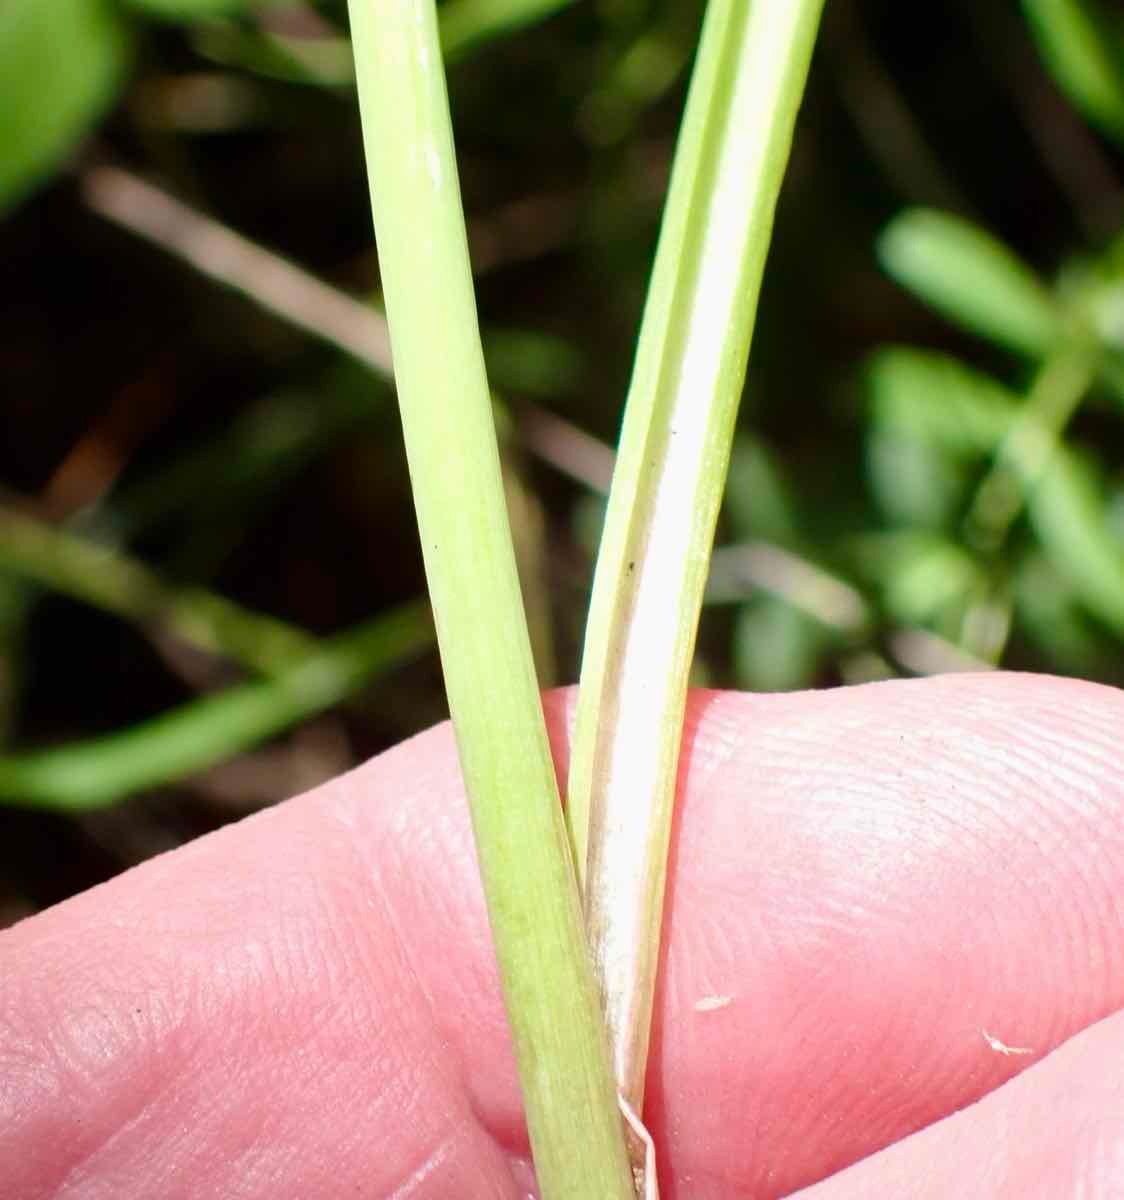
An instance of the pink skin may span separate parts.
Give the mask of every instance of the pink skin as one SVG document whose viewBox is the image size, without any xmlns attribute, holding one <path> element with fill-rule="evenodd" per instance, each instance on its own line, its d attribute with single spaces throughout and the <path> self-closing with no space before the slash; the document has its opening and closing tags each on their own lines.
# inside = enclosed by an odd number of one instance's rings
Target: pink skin
<svg viewBox="0 0 1124 1200">
<path fill-rule="evenodd" d="M 668 912 L 667 948 L 649 1078 L 648 1115 L 661 1151 L 664 1200 L 780 1196 L 820 1180 L 808 1200 L 879 1196 L 1010 1197 L 1124 1194 L 1124 1013 L 1124 878 L 1124 694 L 1090 684 L 1025 676 L 950 677 L 793 696 L 693 695 L 685 745 Z M 445 726 L 419 736 L 333 783 L 149 863 L 0 935 L 0 1191 L 9 1200 L 53 1197 L 224 1200 L 342 1197 L 524 1198 L 535 1193 L 452 737 Z M 561 762 L 571 694 L 548 696 L 547 711 Z"/>
</svg>

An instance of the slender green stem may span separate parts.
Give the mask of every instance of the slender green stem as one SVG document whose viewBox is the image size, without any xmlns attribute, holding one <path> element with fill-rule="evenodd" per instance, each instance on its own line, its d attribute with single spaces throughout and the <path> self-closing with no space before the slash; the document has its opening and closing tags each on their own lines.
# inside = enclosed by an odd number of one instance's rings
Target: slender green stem
<svg viewBox="0 0 1124 1200">
<path fill-rule="evenodd" d="M 512 1034 L 539 1185 L 544 1200 L 626 1200 L 634 1191 L 582 927 L 580 908 L 522 609 L 478 328 L 433 0 L 349 0 L 375 229 L 418 523 L 453 721 L 472 814 L 480 866 Z"/>
<path fill-rule="evenodd" d="M 135 622 L 155 626 L 208 653 L 222 655 L 257 672 L 272 674 L 317 650 L 318 639 L 279 620 L 246 609 L 214 593 L 198 588 L 172 588 L 144 565 L 109 548 L 61 530 L 10 509 L 0 508 L 0 568 Z"/>
<path fill-rule="evenodd" d="M 987 552 L 995 552 L 1000 546 L 1058 446 L 1067 425 L 1095 380 L 1096 362 L 1094 353 L 1084 345 L 1066 347 L 1047 359 L 1039 371 L 1018 417 L 997 448 L 994 465 L 977 490 L 966 519 L 966 530 L 974 543 Z"/>
<path fill-rule="evenodd" d="M 586 640 L 570 779 L 569 816 L 578 863 L 584 863 L 587 928 L 600 979 L 619 1090 L 636 1112 L 641 1108 L 660 935 L 667 850 L 689 667 L 772 222 L 823 0 L 710 0 L 684 120 L 641 335 L 596 575 Z"/>
</svg>

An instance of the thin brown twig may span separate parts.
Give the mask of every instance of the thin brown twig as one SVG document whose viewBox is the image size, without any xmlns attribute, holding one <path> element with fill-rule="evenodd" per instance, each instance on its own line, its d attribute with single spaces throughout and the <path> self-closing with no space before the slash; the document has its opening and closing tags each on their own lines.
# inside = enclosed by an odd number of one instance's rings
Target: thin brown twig
<svg viewBox="0 0 1124 1200">
<path fill-rule="evenodd" d="M 336 345 L 383 376 L 393 374 L 388 326 L 383 316 L 367 304 L 336 289 L 290 261 L 248 239 L 133 174 L 115 167 L 102 166 L 91 169 L 82 180 L 85 200 L 94 211 L 182 259 L 199 272 L 251 298 L 257 304 L 316 337 Z"/>
</svg>

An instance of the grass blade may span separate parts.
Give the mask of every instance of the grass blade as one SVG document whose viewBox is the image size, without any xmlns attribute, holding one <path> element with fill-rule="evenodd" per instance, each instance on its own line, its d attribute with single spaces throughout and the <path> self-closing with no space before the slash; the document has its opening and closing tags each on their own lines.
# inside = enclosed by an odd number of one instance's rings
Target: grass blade
<svg viewBox="0 0 1124 1200">
<path fill-rule="evenodd" d="M 773 216 L 822 6 L 820 0 L 712 0 L 708 9 L 676 158 L 640 340 L 596 575 L 586 640 L 569 793 L 569 817 L 578 863 L 584 863 L 587 928 L 601 981 L 618 1085 L 633 1110 L 641 1111 L 675 777 L 690 662 Z"/>
</svg>

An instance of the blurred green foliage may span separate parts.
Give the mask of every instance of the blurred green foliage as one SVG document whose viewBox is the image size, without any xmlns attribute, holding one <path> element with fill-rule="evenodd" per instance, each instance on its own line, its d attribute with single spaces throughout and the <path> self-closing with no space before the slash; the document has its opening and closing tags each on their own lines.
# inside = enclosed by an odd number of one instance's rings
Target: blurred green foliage
<svg viewBox="0 0 1124 1200">
<path fill-rule="evenodd" d="M 123 14 L 108 0 L 11 0 L 0 9 L 0 111 L 5 114 L 0 141 L 0 212 L 24 196 L 27 191 L 58 168 L 78 140 L 88 132 L 116 97 L 129 61 L 130 31 Z"/>
<path fill-rule="evenodd" d="M 1060 87 L 1088 119 L 1119 142 L 1124 143 L 1124 20 L 1118 8 L 1093 0 L 1024 0 L 1024 6 L 1031 28 L 1050 71 Z"/>
<path fill-rule="evenodd" d="M 908 210 L 889 224 L 878 241 L 878 253 L 885 271 L 948 319 L 1003 348 L 1035 357 L 1046 353 L 1059 337 L 1059 316 L 1044 285 L 1005 245 L 969 222 L 949 214 L 930 210 Z"/>
<path fill-rule="evenodd" d="M 246 15 L 255 9 L 264 9 L 268 5 L 260 0 L 123 0 L 124 4 L 154 17 L 180 21 L 194 21 L 217 17 Z"/>
<path fill-rule="evenodd" d="M 339 0 L 6 0 L 0 17 L 0 250 L 5 266 L 0 462 L 0 698 L 3 904 L 22 912 L 382 748 L 444 714 L 440 677 L 415 606 L 424 587 L 387 365 L 355 356 L 315 302 L 290 326 L 270 291 L 294 286 L 223 238 L 235 231 L 354 298 L 378 294 L 344 14 Z M 716 685 L 780 690 L 971 666 L 1054 671 L 1124 683 L 1124 25 L 1117 7 L 1092 0 L 1023 0 L 1022 10 L 958 0 L 929 13 L 879 0 L 832 0 L 780 209 L 699 648 L 699 676 Z M 520 561 L 541 662 L 574 679 L 609 451 L 616 434 L 702 0 L 447 0 L 439 6 L 484 335 L 503 433 Z M 96 207 L 89 184 L 104 165 L 150 181 L 193 206 L 204 222 L 194 242 L 148 213 Z"/>
</svg>

